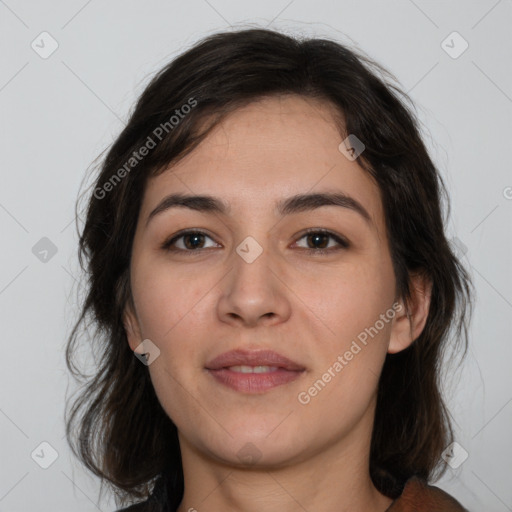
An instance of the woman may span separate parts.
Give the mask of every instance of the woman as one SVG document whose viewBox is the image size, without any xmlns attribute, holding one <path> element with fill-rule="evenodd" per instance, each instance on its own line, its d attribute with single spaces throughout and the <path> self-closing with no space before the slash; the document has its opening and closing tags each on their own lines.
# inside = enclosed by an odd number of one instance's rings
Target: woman
<svg viewBox="0 0 512 512">
<path fill-rule="evenodd" d="M 86 221 L 80 239 L 80 262 L 87 261 L 88 294 L 67 348 L 68 367 L 77 374 L 71 359 L 86 317 L 93 319 L 102 356 L 97 372 L 73 406 L 67 425 L 68 438 L 76 455 L 119 495 L 122 507 L 132 498 L 144 501 L 125 510 L 179 511 L 346 511 L 465 510 L 453 497 L 428 483 L 446 470 L 442 455 L 454 437 L 439 385 L 439 362 L 447 347 L 467 349 L 467 320 L 471 303 L 471 281 L 445 239 L 441 203 L 444 185 L 423 144 L 415 117 L 399 97 L 400 90 L 378 76 L 379 65 L 335 42 L 320 39 L 300 40 L 274 31 L 253 29 L 217 34 L 202 41 L 161 70 L 143 92 L 128 123 L 107 154 L 89 201 Z M 77 440 L 70 435 L 77 424 Z"/>
</svg>

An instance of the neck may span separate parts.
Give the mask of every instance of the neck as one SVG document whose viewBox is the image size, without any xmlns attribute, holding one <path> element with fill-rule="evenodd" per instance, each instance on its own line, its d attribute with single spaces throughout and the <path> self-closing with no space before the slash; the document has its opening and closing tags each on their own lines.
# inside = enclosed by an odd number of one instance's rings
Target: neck
<svg viewBox="0 0 512 512">
<path fill-rule="evenodd" d="M 322 451 L 302 457 L 300 461 L 295 460 L 279 467 L 258 465 L 242 468 L 209 458 L 180 436 L 185 487 L 184 495 L 177 512 L 205 511 L 216 512 L 235 510 L 242 512 L 295 512 L 305 510 L 319 512 L 347 512 L 366 511 L 385 512 L 393 501 L 379 492 L 372 483 L 369 472 L 369 451 L 372 421 L 369 421 L 364 437 L 359 429 L 366 429 L 363 425 L 353 429 L 352 433 L 327 446 Z M 353 435 L 357 430 L 358 436 Z"/>
</svg>

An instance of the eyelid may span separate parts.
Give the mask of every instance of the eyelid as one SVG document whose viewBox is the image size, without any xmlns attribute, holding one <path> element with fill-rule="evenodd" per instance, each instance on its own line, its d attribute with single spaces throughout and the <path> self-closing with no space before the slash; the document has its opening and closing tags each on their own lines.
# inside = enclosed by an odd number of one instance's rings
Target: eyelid
<svg viewBox="0 0 512 512">
<path fill-rule="evenodd" d="M 172 248 L 172 244 L 176 242 L 179 239 L 187 235 L 192 234 L 199 234 L 209 238 L 217 243 L 212 236 L 202 229 L 186 228 L 175 233 L 168 238 L 166 238 L 160 247 L 165 251 L 174 252 L 189 253 L 200 252 L 205 249 L 189 250 L 182 249 L 176 248 Z"/>
<path fill-rule="evenodd" d="M 308 234 L 317 233 L 323 234 L 330 237 L 336 241 L 342 248 L 347 248 L 351 245 L 349 241 L 343 236 L 335 232 L 325 228 L 309 228 L 299 234 L 297 240 L 301 239 Z M 322 251 L 322 249 L 308 249 L 317 253 Z M 325 252 L 329 252 L 329 250 L 324 249 Z"/>
<path fill-rule="evenodd" d="M 351 244 L 345 237 L 325 228 L 309 228 L 296 235 L 294 245 L 300 240 L 310 234 L 323 234 L 335 240 L 338 245 L 338 247 L 331 248 L 302 248 L 302 249 L 311 253 L 322 254 L 331 253 L 338 250 L 350 248 Z M 218 244 L 213 237 L 203 230 L 198 228 L 186 228 L 175 233 L 165 240 L 160 246 L 164 251 L 173 252 L 178 252 L 191 254 L 196 253 L 200 253 L 208 248 L 201 248 L 194 250 L 190 250 L 172 247 L 177 240 L 189 234 L 196 234 L 203 235 Z"/>
</svg>

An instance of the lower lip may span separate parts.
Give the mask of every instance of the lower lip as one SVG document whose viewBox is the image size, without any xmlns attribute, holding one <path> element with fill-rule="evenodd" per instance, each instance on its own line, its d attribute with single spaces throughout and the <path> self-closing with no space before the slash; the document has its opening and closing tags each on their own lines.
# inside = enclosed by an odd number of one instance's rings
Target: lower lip
<svg viewBox="0 0 512 512">
<path fill-rule="evenodd" d="M 215 370 L 208 370 L 209 373 L 219 382 L 233 389 L 246 393 L 260 393 L 284 384 L 294 381 L 302 375 L 303 371 L 291 371 L 280 368 L 274 371 L 262 373 L 246 373 L 236 372 L 226 368 Z"/>
</svg>

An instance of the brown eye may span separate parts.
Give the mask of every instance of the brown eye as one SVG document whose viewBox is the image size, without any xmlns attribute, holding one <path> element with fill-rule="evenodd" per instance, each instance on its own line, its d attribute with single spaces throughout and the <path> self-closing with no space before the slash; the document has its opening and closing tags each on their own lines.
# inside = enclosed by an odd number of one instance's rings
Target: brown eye
<svg viewBox="0 0 512 512">
<path fill-rule="evenodd" d="M 327 235 L 324 233 L 317 233 L 315 234 L 310 234 L 306 235 L 308 243 L 313 243 L 315 249 L 316 248 L 324 249 L 328 244 L 329 235 Z"/>
<path fill-rule="evenodd" d="M 304 248 L 312 253 L 323 254 L 349 247 L 348 241 L 334 233 L 326 230 L 318 229 L 310 229 L 298 239 L 306 239 L 308 247 Z M 334 246 L 329 246 L 329 238 L 335 242 Z"/>
<path fill-rule="evenodd" d="M 207 234 L 201 231 L 188 230 L 177 234 L 163 243 L 161 247 L 164 250 L 178 252 L 180 251 L 185 252 L 197 252 L 204 248 L 205 238 L 212 240 Z"/>
<path fill-rule="evenodd" d="M 183 238 L 185 248 L 193 250 L 195 249 L 202 248 L 198 246 L 200 246 L 204 244 L 204 240 L 205 236 L 201 233 L 195 233 L 193 234 L 189 234 L 183 235 L 179 238 Z"/>
</svg>

